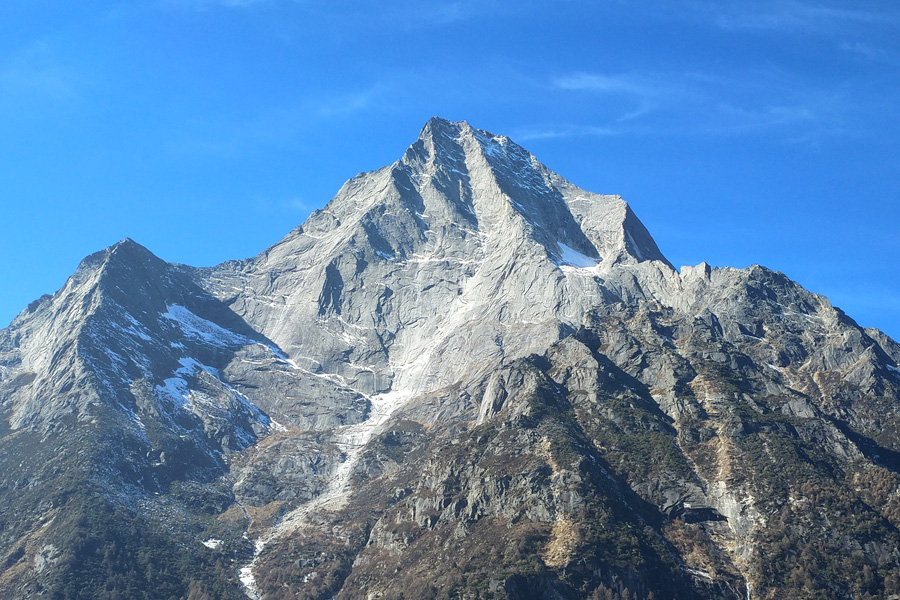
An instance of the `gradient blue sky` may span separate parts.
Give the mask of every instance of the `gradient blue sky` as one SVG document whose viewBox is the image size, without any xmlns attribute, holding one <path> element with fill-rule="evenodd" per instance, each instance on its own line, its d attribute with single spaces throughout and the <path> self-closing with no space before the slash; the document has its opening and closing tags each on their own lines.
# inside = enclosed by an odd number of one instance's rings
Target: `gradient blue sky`
<svg viewBox="0 0 900 600">
<path fill-rule="evenodd" d="M 624 195 L 673 264 L 766 265 L 827 296 L 862 325 L 879 327 L 900 340 L 900 5 L 895 1 L 751 0 L 484 0 L 456 2 L 296 0 L 147 0 L 76 2 L 4 0 L 0 11 L 0 327 L 32 300 L 61 286 L 83 256 L 130 236 L 166 260 L 201 266 L 256 255 L 325 204 L 346 178 L 396 161 L 429 117 L 437 115 L 508 135 L 562 175 L 587 190 Z"/>
</svg>

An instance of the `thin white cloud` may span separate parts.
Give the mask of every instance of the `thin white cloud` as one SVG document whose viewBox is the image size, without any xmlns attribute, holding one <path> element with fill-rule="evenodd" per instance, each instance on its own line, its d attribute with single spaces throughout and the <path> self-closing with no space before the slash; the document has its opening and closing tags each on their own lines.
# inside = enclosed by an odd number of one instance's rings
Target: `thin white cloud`
<svg viewBox="0 0 900 600">
<path fill-rule="evenodd" d="M 859 41 L 844 41 L 839 46 L 840 50 L 845 52 L 865 59 L 869 61 L 893 63 L 899 62 L 896 54 L 874 46 L 868 43 Z"/>
<path fill-rule="evenodd" d="M 739 72 L 705 73 L 668 73 L 613 75 L 579 72 L 556 77 L 550 80 L 550 89 L 593 94 L 596 98 L 597 113 L 604 115 L 605 123 L 594 122 L 587 126 L 570 126 L 525 131 L 523 139 L 543 139 L 589 135 L 647 134 L 710 135 L 736 135 L 768 131 L 781 133 L 786 140 L 809 141 L 844 131 L 844 118 L 859 105 L 858 101 L 848 101 L 847 92 L 840 89 L 823 90 L 804 83 L 790 73 L 770 69 Z"/>
<path fill-rule="evenodd" d="M 606 137 L 618 135 L 622 132 L 610 127 L 586 126 L 566 125 L 562 126 L 537 127 L 521 129 L 513 137 L 516 141 L 521 142 L 540 140 L 559 139 L 583 137 Z"/>
<path fill-rule="evenodd" d="M 162 9 L 171 10 L 188 10 L 203 11 L 219 7 L 226 8 L 246 8 L 260 5 L 269 4 L 274 0 L 157 0 L 157 7 Z"/>
<path fill-rule="evenodd" d="M 617 122 L 624 123 L 637 120 L 650 113 L 654 110 L 658 108 L 658 104 L 656 102 L 652 102 L 645 100 L 636 108 L 624 114 L 617 118 Z"/>
<path fill-rule="evenodd" d="M 463 21 L 475 15 L 477 7 L 472 3 L 455 2 L 447 3 L 438 3 L 416 2 L 414 6 L 407 9 L 402 12 L 402 16 L 409 18 L 418 23 L 427 23 L 437 25 L 441 25 Z"/>
<path fill-rule="evenodd" d="M 559 89 L 575 91 L 585 91 L 609 93 L 622 93 L 638 95 L 651 95 L 656 91 L 644 82 L 638 81 L 632 76 L 626 75 L 612 75 L 578 72 L 558 77 L 554 80 L 553 85 Z"/>
<path fill-rule="evenodd" d="M 813 108 L 804 105 L 788 106 L 772 106 L 744 107 L 726 103 L 722 103 L 716 106 L 709 117 L 707 124 L 703 129 L 706 133 L 725 134 L 746 133 L 815 123 L 819 118 Z"/>
<path fill-rule="evenodd" d="M 78 96 L 78 78 L 74 70 L 60 62 L 52 45 L 42 40 L 29 45 L 0 63 L 0 88 L 7 99 L 30 100 L 36 98 L 63 101 L 74 99 Z"/>
<path fill-rule="evenodd" d="M 620 113 L 613 120 L 619 124 L 640 119 L 660 108 L 665 97 L 667 103 L 671 103 L 683 95 L 679 85 L 675 85 L 663 77 L 647 77 L 630 74 L 611 74 L 577 72 L 559 76 L 553 79 L 551 87 L 560 90 L 591 93 L 620 99 L 625 105 L 617 105 L 610 111 Z M 585 135 L 595 135 L 589 132 Z"/>
<path fill-rule="evenodd" d="M 387 91 L 386 87 L 379 83 L 367 89 L 344 94 L 339 94 L 317 101 L 318 105 L 315 112 L 321 116 L 328 117 L 346 116 L 370 109 L 377 105 Z"/>
<path fill-rule="evenodd" d="M 527 9 L 523 0 L 514 3 L 497 0 L 439 0 L 424 2 L 420 0 L 403 0 L 386 3 L 374 2 L 360 13 L 370 22 L 375 22 L 382 26 L 403 29 L 434 26 L 439 27 L 469 21 L 478 18 L 501 15 L 508 16 Z"/>
<path fill-rule="evenodd" d="M 293 210 L 304 212 L 310 212 L 313 208 L 310 204 L 298 198 L 294 198 L 289 200 L 285 204 L 285 206 Z"/>
<path fill-rule="evenodd" d="M 717 26 L 727 30 L 743 30 L 846 34 L 847 26 L 886 26 L 895 28 L 900 26 L 900 14 L 895 10 L 874 10 L 867 8 L 862 4 L 855 8 L 835 7 L 833 3 L 788 1 L 768 2 L 742 2 L 732 3 L 710 2 L 693 2 L 695 7 L 710 15 Z"/>
<path fill-rule="evenodd" d="M 293 218 L 297 214 L 307 215 L 318 207 L 308 203 L 297 197 L 293 198 L 275 198 L 263 196 L 254 196 L 244 201 L 244 202 L 254 210 L 259 213 L 269 215 L 289 215 L 289 218 Z"/>
<path fill-rule="evenodd" d="M 386 3 L 366 0 L 345 4 L 328 2 L 324 0 L 155 0 L 157 8 L 167 9 L 204 11 L 215 8 L 245 8 L 267 5 L 280 5 L 350 23 L 397 29 L 407 29 L 428 26 L 440 26 L 469 20 L 489 13 L 506 10 L 504 3 L 488 0 L 463 0 L 424 2 L 412 0 L 402 0 Z"/>
<path fill-rule="evenodd" d="M 350 92 L 323 93 L 298 98 L 290 105 L 274 108 L 270 108 L 239 118 L 224 119 L 205 115 L 194 120 L 189 132 L 181 131 L 169 144 L 169 151 L 178 156 L 200 155 L 231 159 L 260 147 L 277 146 L 295 142 L 307 132 L 320 125 L 326 119 L 341 119 L 369 111 L 379 111 L 397 104 L 392 94 L 392 87 L 379 83 L 366 89 Z"/>
</svg>

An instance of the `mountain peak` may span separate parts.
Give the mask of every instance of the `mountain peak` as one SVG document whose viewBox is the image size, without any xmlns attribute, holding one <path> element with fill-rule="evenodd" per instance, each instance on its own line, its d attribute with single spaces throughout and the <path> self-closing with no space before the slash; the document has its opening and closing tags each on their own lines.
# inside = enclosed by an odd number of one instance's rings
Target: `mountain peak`
<svg viewBox="0 0 900 600">
<path fill-rule="evenodd" d="M 136 259 L 141 259 L 145 262 L 149 260 L 163 262 L 159 258 L 154 255 L 150 250 L 128 237 L 127 237 L 103 249 L 93 253 L 84 258 L 80 264 L 78 271 L 92 271 L 97 268 L 102 268 L 111 261 L 130 261 Z"/>
<path fill-rule="evenodd" d="M 472 129 L 467 121 L 451 121 L 438 116 L 434 116 L 428 120 L 422 129 L 419 136 L 420 138 L 437 133 L 447 132 L 452 133 L 457 133 L 464 129 Z"/>
<path fill-rule="evenodd" d="M 621 197 L 591 193 L 572 184 L 541 163 L 533 154 L 506 136 L 475 128 L 465 121 L 454 122 L 435 116 L 424 125 L 418 138 L 408 149 L 399 164 L 404 167 L 418 196 L 425 199 L 452 196 L 465 214 L 471 213 L 479 230 L 498 226 L 506 228 L 517 223 L 545 248 L 548 256 L 559 264 L 572 264 L 571 257 L 579 255 L 578 265 L 656 260 L 671 266 L 661 253 L 650 235 Z M 454 215 L 459 211 L 444 209 L 443 214 Z M 409 186 L 401 181 L 397 187 L 404 189 Z"/>
<path fill-rule="evenodd" d="M 436 116 L 429 119 L 422 128 L 419 135 L 419 139 L 427 138 L 436 135 L 442 135 L 449 138 L 457 139 L 463 137 L 476 137 L 483 143 L 496 139 L 508 140 L 507 136 L 498 135 L 488 131 L 475 128 L 467 120 L 453 121 Z"/>
<path fill-rule="evenodd" d="M 159 258 L 148 249 L 128 237 L 102 250 L 92 253 L 83 259 L 64 289 L 81 289 L 81 293 L 87 293 L 95 284 L 99 284 L 103 290 L 115 295 L 123 294 L 122 289 L 129 289 L 146 281 L 165 276 L 169 264 Z"/>
<path fill-rule="evenodd" d="M 627 203 L 619 196 L 595 194 L 574 185 L 541 163 L 534 155 L 505 136 L 472 127 L 468 122 L 432 117 L 400 159 L 389 167 L 357 176 L 346 183 L 323 211 L 317 211 L 280 245 L 276 254 L 288 257 L 295 252 L 323 248 L 321 240 L 327 238 L 333 250 L 348 244 L 357 246 L 362 240 L 378 261 L 387 257 L 403 260 L 415 254 L 470 260 L 485 249 L 486 236 L 496 235 L 513 240 L 532 240 L 519 248 L 527 254 L 534 251 L 560 266 L 572 264 L 572 256 L 578 256 L 577 266 L 588 264 L 607 266 L 656 260 L 671 267 Z"/>
<path fill-rule="evenodd" d="M 433 143 L 436 138 L 442 138 L 462 146 L 464 145 L 464 141 L 473 140 L 488 154 L 494 154 L 505 148 L 514 149 L 523 157 L 533 158 L 531 154 L 516 144 L 508 145 L 512 141 L 506 136 L 498 135 L 485 130 L 474 128 L 467 120 L 453 121 L 439 117 L 431 117 L 421 129 L 417 142 L 426 141 Z M 473 145 L 469 150 L 475 149 Z"/>
<path fill-rule="evenodd" d="M 165 262 L 160 259 L 147 248 L 128 237 L 127 237 L 104 250 L 110 258 L 115 257 L 123 258 L 127 260 L 132 260 L 136 259 L 145 261 L 158 262 Z"/>
<path fill-rule="evenodd" d="M 126 237 L 109 247 L 111 249 L 126 248 L 140 248 L 149 251 L 146 248 L 129 237 Z"/>
</svg>

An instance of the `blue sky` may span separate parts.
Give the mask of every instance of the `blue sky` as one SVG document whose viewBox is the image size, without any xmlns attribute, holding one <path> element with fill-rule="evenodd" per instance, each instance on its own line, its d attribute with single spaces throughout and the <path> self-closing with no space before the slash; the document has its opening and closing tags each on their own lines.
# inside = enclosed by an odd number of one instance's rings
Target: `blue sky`
<svg viewBox="0 0 900 600">
<path fill-rule="evenodd" d="M 879 327 L 900 340 L 900 24 L 900 5 L 893 1 L 739 0 L 486 0 L 453 2 L 276 0 L 137 0 L 91 3 L 8 0 L 0 4 L 0 320 L 6 325 L 28 302 L 61 286 L 83 256 L 130 236 L 166 260 L 202 266 L 256 255 L 325 204 L 346 178 L 396 161 L 429 117 L 437 115 L 508 135 L 562 175 L 588 190 L 625 196 L 673 263 L 744 267 L 756 263 L 784 272 L 811 290 L 826 295 L 862 325 Z"/>
</svg>

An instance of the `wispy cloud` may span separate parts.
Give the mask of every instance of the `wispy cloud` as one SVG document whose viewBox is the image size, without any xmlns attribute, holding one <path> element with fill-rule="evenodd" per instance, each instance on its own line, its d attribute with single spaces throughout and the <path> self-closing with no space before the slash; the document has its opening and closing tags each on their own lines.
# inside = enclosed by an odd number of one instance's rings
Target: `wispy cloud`
<svg viewBox="0 0 900 600">
<path fill-rule="evenodd" d="M 883 48 L 875 46 L 869 43 L 860 41 L 845 41 L 839 44 L 839 49 L 844 52 L 869 61 L 893 64 L 900 62 L 900 57 L 895 51 L 888 51 Z"/>
<path fill-rule="evenodd" d="M 370 22 L 374 18 L 377 23 L 391 27 L 404 28 L 427 26 L 440 26 L 472 21 L 476 19 L 489 19 L 502 18 L 507 27 L 514 24 L 507 19 L 528 14 L 541 14 L 547 10 L 546 4 L 532 0 L 433 0 L 426 2 L 419 0 L 396 0 L 387 3 L 368 0 L 364 4 L 372 4 L 365 7 L 365 13 Z"/>
<path fill-rule="evenodd" d="M 283 199 L 257 196 L 250 199 L 250 204 L 256 210 L 263 213 L 276 214 L 288 212 L 293 213 L 309 213 L 317 207 L 297 197 L 293 198 Z"/>
<path fill-rule="evenodd" d="M 665 73 L 616 75 L 580 72 L 553 77 L 548 85 L 554 90 L 589 94 L 595 97 L 596 111 L 602 118 L 584 126 L 570 125 L 538 128 L 523 131 L 522 139 L 630 134 L 733 135 L 761 132 L 781 132 L 786 140 L 799 141 L 842 131 L 844 118 L 858 103 L 849 102 L 841 89 L 821 89 L 801 81 L 791 74 L 775 69 L 711 73 Z"/>
<path fill-rule="evenodd" d="M 285 202 L 285 206 L 290 209 L 303 212 L 307 212 L 311 211 L 314 207 L 310 203 L 306 202 L 301 199 L 297 198 L 293 198 Z"/>
<path fill-rule="evenodd" d="M 157 7 L 162 9 L 171 10 L 190 10 L 203 11 L 215 8 L 245 8 L 261 5 L 270 4 L 275 0 L 157 0 Z"/>
<path fill-rule="evenodd" d="M 21 101 L 31 101 L 35 99 L 57 101 L 68 101 L 77 97 L 79 80 L 74 69 L 63 64 L 58 57 L 54 48 L 49 42 L 39 41 L 27 46 L 0 63 L 0 89 L 6 98 Z"/>
<path fill-rule="evenodd" d="M 269 107 L 241 118 L 233 117 L 226 119 L 206 115 L 196 118 L 187 132 L 182 131 L 170 142 L 169 151 L 180 156 L 209 156 L 226 159 L 231 159 L 262 147 L 282 145 L 295 142 L 303 137 L 305 133 L 320 126 L 324 120 L 345 118 L 369 111 L 376 112 L 393 106 L 397 103 L 392 87 L 381 82 L 361 90 L 342 92 L 322 92 L 296 98 L 292 103 L 279 107 Z"/>
<path fill-rule="evenodd" d="M 727 103 L 722 103 L 715 106 L 708 116 L 708 120 L 704 127 L 700 128 L 701 132 L 716 134 L 734 134 L 749 133 L 788 127 L 793 128 L 798 126 L 814 124 L 821 119 L 812 107 L 803 105 L 786 106 L 770 105 L 748 107 L 735 105 Z"/>
<path fill-rule="evenodd" d="M 513 135 L 514 139 L 520 142 L 539 140 L 560 139 L 582 137 L 606 137 L 618 135 L 623 132 L 610 127 L 583 126 L 567 125 L 559 125 L 557 126 L 536 127 L 521 129 Z"/>
<path fill-rule="evenodd" d="M 461 2 L 439 3 L 416 2 L 413 6 L 406 7 L 400 11 L 400 16 L 405 17 L 418 24 L 425 23 L 437 25 L 442 25 L 466 20 L 474 16 L 478 11 L 477 4 L 470 2 Z"/>
<path fill-rule="evenodd" d="M 611 75 L 579 72 L 558 77 L 554 80 L 553 85 L 559 89 L 581 91 L 588 91 L 608 93 L 622 93 L 638 95 L 649 95 L 655 92 L 654 88 L 645 82 L 636 80 L 635 76 L 623 75 Z"/>
<path fill-rule="evenodd" d="M 615 106 L 614 111 L 619 115 L 613 119 L 618 123 L 637 120 L 659 108 L 663 98 L 668 98 L 667 102 L 671 102 L 682 93 L 678 88 L 664 78 L 658 77 L 646 77 L 633 74 L 611 74 L 576 72 L 555 77 L 552 81 L 551 87 L 560 90 L 589 93 L 617 98 L 625 104 Z M 587 129 L 583 134 L 568 134 L 563 137 L 575 135 L 598 135 Z M 603 127 L 597 130 L 603 135 L 607 135 L 611 128 Z"/>
<path fill-rule="evenodd" d="M 410 0 L 398 0 L 387 4 L 373 0 L 361 0 L 357 2 L 344 4 L 329 2 L 325 0 L 155 0 L 158 7 L 163 9 L 190 10 L 204 11 L 216 8 L 246 8 L 260 6 L 281 6 L 327 18 L 336 22 L 359 24 L 396 29 L 407 29 L 432 26 L 441 26 L 466 21 L 479 16 L 505 9 L 506 4 L 495 0 L 462 0 L 425 2 Z"/>
<path fill-rule="evenodd" d="M 363 90 L 346 93 L 335 94 L 327 97 L 311 101 L 317 105 L 314 110 L 319 116 L 328 117 L 346 116 L 370 109 L 376 106 L 379 102 L 388 92 L 388 88 L 382 84 L 377 84 Z"/>
<path fill-rule="evenodd" d="M 872 9 L 861 4 L 856 7 L 848 8 L 823 2 L 779 1 L 757 2 L 734 2 L 728 3 L 705 1 L 694 1 L 690 3 L 694 9 L 710 17 L 717 26 L 727 30 L 743 30 L 846 34 L 848 26 L 859 26 L 900 27 L 900 13 L 895 9 Z"/>
</svg>

